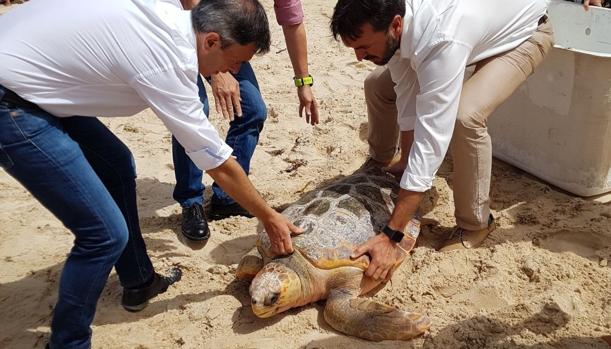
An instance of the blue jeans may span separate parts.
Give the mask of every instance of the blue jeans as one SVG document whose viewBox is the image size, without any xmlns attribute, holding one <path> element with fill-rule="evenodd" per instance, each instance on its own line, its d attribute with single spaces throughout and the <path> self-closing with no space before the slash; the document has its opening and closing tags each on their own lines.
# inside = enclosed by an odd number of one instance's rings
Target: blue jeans
<svg viewBox="0 0 611 349">
<path fill-rule="evenodd" d="M 230 125 L 225 142 L 233 149 L 233 154 L 246 173 L 249 173 L 251 159 L 267 116 L 267 110 L 261 95 L 256 77 L 250 63 L 243 63 L 235 77 L 240 86 L 240 93 L 243 116 L 239 118 L 235 117 Z M 201 205 L 203 200 L 203 193 L 205 188 L 202 182 L 203 173 L 191 160 L 177 140 L 173 137 L 172 142 L 173 159 L 175 168 L 176 184 L 173 194 L 174 199 L 184 207 L 189 207 L 196 203 Z M 215 183 L 212 188 L 213 192 L 212 201 L 213 205 L 228 205 L 236 202 Z M 204 105 L 204 112 L 209 116 L 209 106 L 205 89 L 201 77 L 198 81 L 200 99 Z"/>
<path fill-rule="evenodd" d="M 51 325 L 51 348 L 90 348 L 91 326 L 97 302 L 114 265 L 124 288 L 136 287 L 152 280 L 154 272 L 140 231 L 136 203 L 135 180 L 135 164 L 129 149 L 98 120 L 92 117 L 80 117 L 58 118 L 36 107 L 17 107 L 1 100 L 6 90 L 0 85 L 0 165 L 63 223 L 75 236 L 74 244 L 66 261 L 61 275 L 58 298 Z"/>
</svg>

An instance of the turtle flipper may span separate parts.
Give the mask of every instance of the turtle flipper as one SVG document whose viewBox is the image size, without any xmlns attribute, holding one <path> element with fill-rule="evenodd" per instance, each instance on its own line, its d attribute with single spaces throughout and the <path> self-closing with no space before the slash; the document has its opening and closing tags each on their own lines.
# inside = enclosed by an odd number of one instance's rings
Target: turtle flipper
<svg viewBox="0 0 611 349">
<path fill-rule="evenodd" d="M 324 311 L 325 320 L 335 329 L 349 335 L 373 341 L 390 340 L 408 340 L 425 332 L 430 326 L 430 319 L 424 314 L 403 311 L 365 298 L 358 298 L 356 294 L 343 290 L 332 290 L 328 298 Z"/>
<path fill-rule="evenodd" d="M 241 259 L 236 271 L 236 278 L 243 280 L 250 280 L 254 278 L 259 271 L 263 268 L 264 264 L 263 258 L 256 247 L 255 247 L 245 255 Z"/>
</svg>

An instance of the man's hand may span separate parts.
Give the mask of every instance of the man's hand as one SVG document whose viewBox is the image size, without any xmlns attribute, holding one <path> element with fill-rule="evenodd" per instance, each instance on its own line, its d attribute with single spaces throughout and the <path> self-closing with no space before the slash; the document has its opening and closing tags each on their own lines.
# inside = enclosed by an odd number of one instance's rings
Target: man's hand
<svg viewBox="0 0 611 349">
<path fill-rule="evenodd" d="M 229 73 L 224 73 L 220 72 L 211 76 L 211 82 L 212 90 L 215 101 L 216 111 L 223 114 L 224 117 L 230 121 L 234 120 L 234 109 L 236 117 L 241 117 L 242 113 L 240 101 L 240 93 L 239 82 Z"/>
<path fill-rule="evenodd" d="M 244 171 L 235 159 L 229 158 L 223 163 L 215 168 L 206 171 L 222 189 L 231 197 L 252 214 L 260 219 L 269 237 L 271 244 L 271 255 L 285 255 L 293 252 L 290 235 L 291 233 L 298 234 L 302 233 L 303 229 L 297 227 L 291 223 L 288 219 L 271 208 L 263 199 L 249 180 Z"/>
<path fill-rule="evenodd" d="M 273 255 L 285 255 L 293 253 L 293 250 L 291 238 L 291 234 L 299 234 L 303 233 L 303 229 L 295 226 L 284 216 L 276 212 L 269 217 L 261 220 L 262 222 L 271 242 L 271 251 Z"/>
<path fill-rule="evenodd" d="M 318 124 L 319 120 L 318 108 L 316 100 L 313 94 L 310 86 L 306 85 L 298 87 L 298 95 L 300 103 L 299 112 L 300 117 L 303 117 L 303 112 L 305 109 L 306 123 L 313 125 Z"/>
<path fill-rule="evenodd" d="M 371 256 L 371 261 L 365 275 L 376 280 L 385 280 L 396 263 L 405 253 L 393 242 L 384 234 L 378 234 L 356 248 L 352 254 L 351 258 L 355 259 L 367 253 Z"/>
<path fill-rule="evenodd" d="M 589 6 L 602 6 L 602 0 L 584 0 L 583 5 L 584 9 L 587 11 L 589 8 Z"/>
</svg>

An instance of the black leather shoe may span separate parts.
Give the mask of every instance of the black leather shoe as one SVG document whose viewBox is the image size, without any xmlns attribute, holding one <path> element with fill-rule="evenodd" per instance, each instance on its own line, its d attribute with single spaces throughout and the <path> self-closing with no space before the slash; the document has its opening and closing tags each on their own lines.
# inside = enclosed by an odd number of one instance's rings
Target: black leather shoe
<svg viewBox="0 0 611 349">
<path fill-rule="evenodd" d="M 164 276 L 157 273 L 154 274 L 153 281 L 147 286 L 139 288 L 126 288 L 124 289 L 121 303 L 125 310 L 132 312 L 137 312 L 143 310 L 147 305 L 149 300 L 154 297 L 165 292 L 169 286 L 180 280 L 183 272 L 177 267 L 173 267 L 167 272 L 167 276 Z"/>
<path fill-rule="evenodd" d="M 187 208 L 183 208 L 182 215 L 182 234 L 188 239 L 194 241 L 205 241 L 210 237 L 210 233 L 209 229 L 208 224 L 205 217 L 203 208 L 200 204 L 195 204 Z"/>
<path fill-rule="evenodd" d="M 213 202 L 210 206 L 208 215 L 211 220 L 219 220 L 234 216 L 243 216 L 249 218 L 254 217 L 249 212 L 237 203 L 229 204 L 231 205 L 215 205 Z"/>
</svg>

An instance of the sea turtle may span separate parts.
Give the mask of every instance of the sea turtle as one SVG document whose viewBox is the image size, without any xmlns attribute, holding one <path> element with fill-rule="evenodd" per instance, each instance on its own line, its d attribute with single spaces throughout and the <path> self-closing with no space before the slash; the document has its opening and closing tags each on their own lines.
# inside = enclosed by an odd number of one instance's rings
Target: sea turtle
<svg viewBox="0 0 611 349">
<path fill-rule="evenodd" d="M 311 192 L 284 210 L 283 214 L 305 230 L 303 234 L 293 237 L 294 254 L 278 258 L 269 258 L 270 242 L 264 231 L 259 234 L 256 247 L 241 259 L 236 275 L 239 279 L 253 279 L 249 289 L 253 311 L 258 317 L 265 318 L 287 310 L 327 298 L 324 314 L 325 321 L 338 331 L 354 336 L 375 341 L 391 339 L 406 340 L 421 334 L 429 328 L 430 320 L 426 315 L 414 312 L 406 312 L 359 296 L 382 286 L 382 282 L 365 276 L 364 272 L 370 261 L 368 255 L 355 259 L 350 258 L 353 249 L 371 237 L 388 222 L 399 189 L 395 178 L 374 167 L 360 170 L 338 181 Z M 405 237 L 400 244 L 404 251 L 400 251 L 395 270 L 414 246 L 419 229 L 419 220 L 415 218 L 409 222 Z"/>
</svg>

